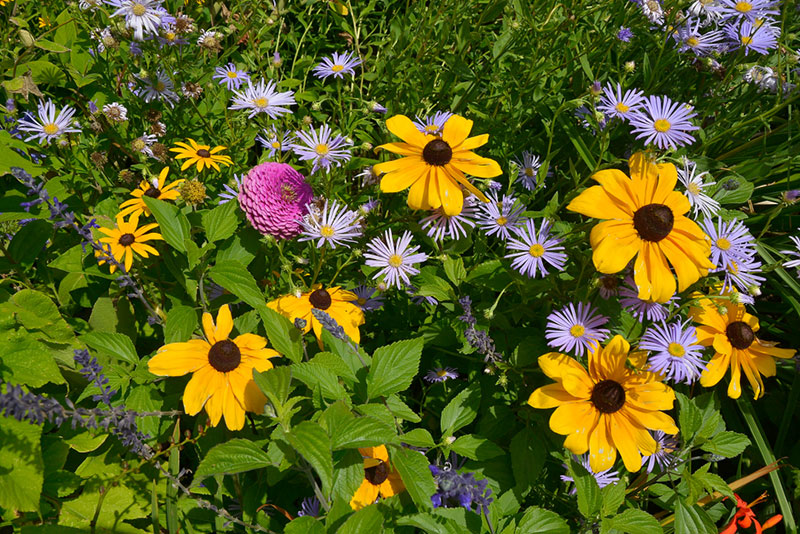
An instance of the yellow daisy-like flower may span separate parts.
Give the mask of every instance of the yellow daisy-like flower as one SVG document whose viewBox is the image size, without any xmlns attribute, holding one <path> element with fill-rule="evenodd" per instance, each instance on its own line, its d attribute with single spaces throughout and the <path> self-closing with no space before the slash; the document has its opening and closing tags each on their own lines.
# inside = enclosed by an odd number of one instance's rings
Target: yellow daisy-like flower
<svg viewBox="0 0 800 534">
<path fill-rule="evenodd" d="M 492 178 L 500 175 L 502 170 L 496 161 L 478 156 L 472 150 L 488 143 L 488 133 L 468 138 L 474 122 L 457 115 L 451 116 L 444 125 L 441 137 L 422 133 L 407 116 L 397 115 L 386 121 L 387 129 L 405 142 L 383 144 L 378 147 L 403 156 L 402 158 L 374 165 L 375 174 L 385 174 L 380 183 L 381 192 L 392 193 L 410 188 L 407 204 L 413 209 L 433 210 L 441 207 L 446 216 L 454 216 L 461 212 L 463 204 L 462 186 L 483 201 L 488 203 L 486 196 L 467 180 L 464 173 L 483 178 Z"/>
<path fill-rule="evenodd" d="M 269 358 L 280 357 L 279 353 L 266 347 L 268 341 L 255 334 L 242 334 L 231 340 L 229 336 L 233 327 L 232 317 L 228 305 L 223 305 L 218 311 L 216 325 L 210 313 L 203 313 L 202 323 L 206 339 L 193 339 L 186 342 L 170 343 L 160 348 L 157 354 L 147 363 L 150 373 L 160 376 L 182 376 L 189 373 L 194 373 L 184 390 L 183 403 L 187 415 L 195 415 L 205 408 L 212 426 L 216 426 L 224 414 L 226 426 L 232 431 L 243 428 L 246 410 L 262 414 L 266 398 L 253 380 L 253 369 L 262 372 L 274 368 Z"/>
<path fill-rule="evenodd" d="M 146 258 L 151 254 L 158 256 L 158 251 L 145 242 L 153 240 L 163 240 L 162 234 L 154 232 L 147 233 L 158 227 L 157 223 L 147 224 L 138 229 L 139 215 L 131 215 L 126 222 L 122 215 L 118 214 L 116 218 L 116 228 L 110 228 L 101 227 L 97 230 L 108 236 L 99 239 L 100 243 L 109 244 L 114 259 L 119 263 L 123 263 L 126 271 L 130 271 L 135 253 Z M 109 272 L 114 273 L 118 267 L 111 263 Z M 107 263 L 103 260 L 99 260 L 99 264 Z"/>
<path fill-rule="evenodd" d="M 202 171 L 204 167 L 212 167 L 219 172 L 220 169 L 218 163 L 223 164 L 228 166 L 232 164 L 230 156 L 217 154 L 219 152 L 228 148 L 224 146 L 217 146 L 212 149 L 209 145 L 200 145 L 192 139 L 188 139 L 189 144 L 181 142 L 176 142 L 177 147 L 168 149 L 178 154 L 174 158 L 180 160 L 180 159 L 189 158 L 181 165 L 181 172 L 196 163 L 198 173 Z"/>
<path fill-rule="evenodd" d="M 405 486 L 399 474 L 390 463 L 387 450 L 383 444 L 377 447 L 358 448 L 359 451 L 364 458 L 364 479 L 350 501 L 351 508 L 356 511 L 374 503 L 378 497 L 387 498 L 405 491 Z"/>
<path fill-rule="evenodd" d="M 601 185 L 591 186 L 568 204 L 568 209 L 596 219 L 606 219 L 594 227 L 590 235 L 590 242 L 593 249 L 593 261 L 597 271 L 606 274 L 616 273 L 624 269 L 635 256 L 634 279 L 639 291 L 639 299 L 666 303 L 676 291 L 676 281 L 670 269 L 671 264 L 677 276 L 677 288 L 682 292 L 715 266 L 709 261 L 710 247 L 705 234 L 697 224 L 685 216 L 691 207 L 687 198 L 675 189 L 677 178 L 676 167 L 669 163 L 657 165 L 647 160 L 645 154 L 637 153 L 629 159 L 631 177 L 616 169 L 601 170 L 591 177 Z"/>
<path fill-rule="evenodd" d="M 629 369 L 626 365 L 631 345 L 618 334 L 603 348 L 598 343 L 588 357 L 589 372 L 575 359 L 561 353 L 549 353 L 539 357 L 538 362 L 544 373 L 557 382 L 537 389 L 529 397 L 528 404 L 539 409 L 556 408 L 549 420 L 549 427 L 557 434 L 566 435 L 564 446 L 577 455 L 584 454 L 588 449 L 591 468 L 595 473 L 614 467 L 618 450 L 628 471 L 637 473 L 642 465 L 642 454 L 650 455 L 657 451 L 657 443 L 647 430 L 662 430 L 669 435 L 679 432 L 672 418 L 661 411 L 671 409 L 675 399 L 674 390 L 661 382 L 662 377 L 654 373 Z M 631 359 L 641 362 L 644 353 L 631 353 Z"/>
<path fill-rule="evenodd" d="M 740 398 L 742 391 L 740 378 L 742 370 L 754 390 L 754 399 L 764 395 L 764 386 L 761 376 L 770 377 L 776 374 L 775 358 L 791 358 L 797 352 L 793 349 L 776 348 L 776 343 L 765 342 L 757 338 L 755 334 L 759 329 L 758 319 L 745 311 L 745 306 L 726 299 L 716 299 L 710 297 L 699 300 L 698 306 L 690 308 L 690 317 L 701 325 L 696 328 L 698 341 L 701 345 L 714 347 L 715 354 L 700 377 L 701 386 L 712 387 L 718 383 L 730 367 L 731 378 L 727 393 L 730 398 Z M 720 314 L 720 308 L 724 308 L 726 313 Z"/>
<path fill-rule="evenodd" d="M 309 292 L 303 293 L 299 296 L 287 295 L 274 300 L 268 303 L 268 307 L 283 315 L 293 322 L 298 318 L 305 320 L 306 324 L 303 333 L 313 330 L 321 349 L 322 347 L 322 334 L 323 326 L 311 312 L 315 308 L 324 311 L 329 315 L 343 328 L 345 332 L 356 344 L 360 343 L 360 335 L 359 326 L 365 322 L 363 310 L 353 303 L 359 298 L 354 293 L 344 290 L 339 287 L 323 288 L 321 284 L 315 284 Z"/>
<path fill-rule="evenodd" d="M 169 167 L 165 167 L 160 173 L 158 179 L 153 179 L 152 183 L 144 179 L 140 184 L 139 188 L 131 192 L 132 199 L 126 201 L 121 204 L 119 215 L 124 216 L 132 214 L 149 216 L 151 214 L 149 209 L 142 198 L 145 196 L 162 200 L 175 200 L 180 196 L 180 192 L 175 189 L 185 181 L 183 178 L 175 181 L 170 184 L 166 184 L 166 178 L 169 171 Z"/>
</svg>

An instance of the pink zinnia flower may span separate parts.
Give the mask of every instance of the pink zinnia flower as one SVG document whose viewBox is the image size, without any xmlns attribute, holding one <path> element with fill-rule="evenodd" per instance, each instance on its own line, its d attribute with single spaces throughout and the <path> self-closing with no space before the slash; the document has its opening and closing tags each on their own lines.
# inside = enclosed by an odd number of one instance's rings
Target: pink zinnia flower
<svg viewBox="0 0 800 534">
<path fill-rule="evenodd" d="M 265 162 L 251 169 L 243 181 L 239 195 L 239 202 L 251 225 L 263 234 L 285 239 L 290 239 L 300 234 L 301 230 L 300 219 L 308 212 L 307 205 L 314 198 L 311 186 L 305 181 L 305 177 L 288 164 L 272 162 Z"/>
</svg>

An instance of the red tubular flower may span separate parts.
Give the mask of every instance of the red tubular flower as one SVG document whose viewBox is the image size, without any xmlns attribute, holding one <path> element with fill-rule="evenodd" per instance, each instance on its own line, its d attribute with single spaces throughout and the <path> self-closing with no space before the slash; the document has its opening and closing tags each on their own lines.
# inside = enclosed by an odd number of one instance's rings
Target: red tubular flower
<svg viewBox="0 0 800 534">
<path fill-rule="evenodd" d="M 767 496 L 766 491 L 755 500 L 748 504 L 735 494 L 737 511 L 730 523 L 719 533 L 722 534 L 734 534 L 739 532 L 739 527 L 748 528 L 754 525 L 756 534 L 762 534 L 763 531 L 776 525 L 782 520 L 782 515 L 778 514 L 765 521 L 763 525 L 759 522 L 751 508 L 755 505 L 765 500 Z"/>
</svg>

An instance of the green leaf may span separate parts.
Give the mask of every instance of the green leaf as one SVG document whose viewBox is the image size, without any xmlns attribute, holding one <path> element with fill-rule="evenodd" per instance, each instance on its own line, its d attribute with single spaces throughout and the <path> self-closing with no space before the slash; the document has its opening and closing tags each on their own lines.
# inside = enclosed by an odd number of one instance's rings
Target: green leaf
<svg viewBox="0 0 800 534">
<path fill-rule="evenodd" d="M 569 534 L 570 530 L 566 521 L 554 512 L 536 507 L 530 507 L 526 511 L 519 523 L 515 534 Z"/>
<path fill-rule="evenodd" d="M 527 492 L 529 488 L 533 486 L 538 479 L 547 457 L 547 452 L 538 432 L 530 427 L 526 427 L 513 437 L 510 445 L 511 463 L 512 469 L 517 486 L 523 492 Z"/>
<path fill-rule="evenodd" d="M 274 368 L 263 372 L 253 371 L 253 377 L 255 382 L 264 394 L 276 408 L 282 407 L 286 402 L 289 396 L 291 379 L 291 368 L 286 366 Z"/>
<path fill-rule="evenodd" d="M 451 450 L 462 456 L 478 461 L 482 461 L 505 454 L 505 451 L 493 442 L 484 438 L 481 438 L 470 434 L 458 437 L 450 446 Z"/>
<path fill-rule="evenodd" d="M 286 436 L 293 448 L 304 457 L 315 470 L 320 478 L 324 495 L 329 497 L 333 479 L 333 464 L 330 439 L 323 428 L 319 424 L 308 421 L 304 421 L 294 427 Z"/>
<path fill-rule="evenodd" d="M 198 319 L 196 310 L 188 306 L 179 305 L 173 307 L 167 314 L 164 332 L 164 343 L 184 342 L 189 339 L 197 327 L 198 323 Z"/>
<path fill-rule="evenodd" d="M 53 232 L 53 225 L 48 221 L 39 219 L 30 222 L 16 232 L 8 247 L 8 255 L 14 264 L 27 268 L 30 267 L 41 254 Z"/>
<path fill-rule="evenodd" d="M 208 272 L 213 281 L 232 293 L 249 305 L 257 310 L 265 307 L 265 301 L 263 293 L 259 288 L 254 277 L 250 273 L 244 265 L 236 261 L 229 260 L 219 262 Z"/>
<path fill-rule="evenodd" d="M 447 436 L 451 435 L 458 430 L 472 422 L 477 415 L 481 396 L 479 383 L 472 383 L 449 402 L 442 411 L 441 420 L 441 427 L 442 435 Z"/>
<path fill-rule="evenodd" d="M 270 458 L 264 450 L 250 440 L 235 438 L 215 446 L 207 452 L 199 464 L 192 483 L 194 487 L 207 477 L 218 475 L 234 474 L 264 468 L 271 465 Z"/>
<path fill-rule="evenodd" d="M 422 338 L 401 341 L 376 349 L 373 355 L 373 359 L 367 379 L 367 393 L 369 399 L 390 395 L 407 389 L 418 372 L 421 355 L 424 342 Z"/>
<path fill-rule="evenodd" d="M 400 441 L 409 445 L 420 447 L 431 448 L 435 446 L 435 443 L 429 431 L 421 428 L 415 428 L 405 433 L 400 436 Z"/>
<path fill-rule="evenodd" d="M 414 502 L 420 510 L 426 510 L 432 507 L 431 497 L 436 491 L 436 484 L 429 468 L 429 462 L 424 454 L 405 448 L 393 448 L 390 460 L 398 471 L 409 494 Z"/>
<path fill-rule="evenodd" d="M 578 507 L 581 514 L 585 517 L 590 519 L 595 517 L 600 510 L 602 505 L 600 489 L 596 480 L 593 475 L 586 470 L 582 465 L 571 459 L 569 461 L 570 467 L 577 490 Z"/>
<path fill-rule="evenodd" d="M 23 330 L 16 332 L 5 332 L 0 342 L 0 380 L 15 384 L 23 384 L 30 388 L 36 388 L 48 383 L 64 384 L 65 380 L 48 347 Z"/>
<path fill-rule="evenodd" d="M 36 47 L 49 52 L 58 53 L 65 53 L 70 51 L 70 49 L 60 44 L 50 41 L 41 39 L 37 39 L 34 43 Z"/>
<path fill-rule="evenodd" d="M 370 417 L 356 417 L 351 419 L 341 426 L 337 427 L 337 431 L 332 435 L 332 446 L 333 450 L 337 450 L 349 448 L 365 447 L 376 446 L 394 442 L 396 441 L 396 433 L 394 429 Z"/>
<path fill-rule="evenodd" d="M 79 337 L 79 339 L 90 347 L 107 355 L 114 359 L 121 360 L 135 365 L 139 362 L 139 358 L 136 352 L 135 346 L 129 337 L 123 334 L 106 332 L 90 332 Z"/>
<path fill-rule="evenodd" d="M 301 516 L 303 517 L 298 517 L 287 524 L 284 530 L 284 534 L 324 534 L 325 532 L 324 525 L 317 520 L 316 518 L 308 516 Z M 231 202 L 226 203 L 230 204 Z"/>
<path fill-rule="evenodd" d="M 284 356 L 296 363 L 302 361 L 303 358 L 302 333 L 291 324 L 287 318 L 267 307 L 257 308 L 261 317 L 268 337 L 272 347 Z"/>
<path fill-rule="evenodd" d="M 711 464 L 707 463 L 693 473 L 690 473 L 688 469 L 684 470 L 681 474 L 682 478 L 686 481 L 689 488 L 689 494 L 686 498 L 685 503 L 690 504 L 697 502 L 704 492 L 710 495 L 716 491 L 732 499 L 734 498 L 732 491 L 724 480 L 716 474 L 708 472 Z"/>
<path fill-rule="evenodd" d="M 364 508 L 351 515 L 341 526 L 336 532 L 338 534 L 381 534 L 383 531 L 383 526 L 384 518 L 377 506 L 373 505 Z"/>
<path fill-rule="evenodd" d="M 18 307 L 14 311 L 17 320 L 28 330 L 38 330 L 48 339 L 61 343 L 74 341 L 74 333 L 62 317 L 57 306 L 50 297 L 40 292 L 28 289 L 17 292 L 12 298 L 12 302 Z"/>
<path fill-rule="evenodd" d="M 616 514 L 619 508 L 624 502 L 626 491 L 626 485 L 623 483 L 613 483 L 615 484 L 610 484 L 601 489 L 602 503 L 602 508 L 601 512 L 603 517 L 607 517 Z"/>
<path fill-rule="evenodd" d="M 214 242 L 224 240 L 233 235 L 238 225 L 238 219 L 236 214 L 238 207 L 238 202 L 230 201 L 203 213 L 201 217 L 202 223 L 209 241 Z"/>
<path fill-rule="evenodd" d="M 143 195 L 141 198 L 155 217 L 159 225 L 158 231 L 169 245 L 181 252 L 187 253 L 186 241 L 190 239 L 190 225 L 185 215 L 175 206 L 164 201 Z"/>
<path fill-rule="evenodd" d="M 343 386 L 339 383 L 337 376 L 334 372 L 320 364 L 315 362 L 303 362 L 291 365 L 293 377 L 305 383 L 309 388 L 313 390 L 319 387 L 322 394 L 325 398 L 333 400 L 340 400 L 348 397 L 347 393 Z"/>
<path fill-rule="evenodd" d="M 656 518 L 644 511 L 634 508 L 630 508 L 625 510 L 620 514 L 608 520 L 604 520 L 604 524 L 608 524 L 612 528 L 627 534 L 663 534 L 663 529 Z"/>
<path fill-rule="evenodd" d="M 42 457 L 40 440 L 43 427 L 24 421 L 17 421 L 12 418 L 0 416 L 0 441 L 3 447 L 3 452 L 0 457 L 0 507 L 10 511 L 39 512 L 40 493 L 42 489 L 44 466 Z"/>
<path fill-rule="evenodd" d="M 421 417 L 417 414 L 396 395 L 391 395 L 385 399 L 386 405 L 390 411 L 395 417 L 408 421 L 415 422 L 421 422 Z"/>
<path fill-rule="evenodd" d="M 682 437 L 686 442 L 690 442 L 695 434 L 701 427 L 703 420 L 703 415 L 692 399 L 690 399 L 681 393 L 676 392 L 676 397 L 680 406 L 679 417 L 679 423 Z"/>
<path fill-rule="evenodd" d="M 675 530 L 676 534 L 717 534 L 718 531 L 714 523 L 705 511 L 697 505 L 693 505 L 688 508 L 681 500 L 677 500 L 675 511 Z"/>
<path fill-rule="evenodd" d="M 727 458 L 731 458 L 739 456 L 751 442 L 746 435 L 730 431 L 723 431 L 701 445 L 702 450 Z"/>
<path fill-rule="evenodd" d="M 444 269 L 447 276 L 454 285 L 459 286 L 460 283 L 466 279 L 467 274 L 462 257 L 452 258 L 454 257 L 447 257 L 443 263 Z"/>
</svg>

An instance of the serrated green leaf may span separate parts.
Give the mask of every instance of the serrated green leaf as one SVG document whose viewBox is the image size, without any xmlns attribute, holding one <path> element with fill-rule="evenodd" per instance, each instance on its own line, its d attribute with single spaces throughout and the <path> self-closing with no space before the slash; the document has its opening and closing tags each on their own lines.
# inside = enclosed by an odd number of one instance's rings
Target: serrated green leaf
<svg viewBox="0 0 800 534">
<path fill-rule="evenodd" d="M 123 334 L 107 332 L 90 332 L 79 337 L 79 339 L 93 349 L 101 352 L 116 360 L 121 360 L 134 365 L 138 363 L 139 359 L 134 345 L 130 338 Z"/>
<path fill-rule="evenodd" d="M 324 525 L 317 520 L 316 518 L 308 516 L 301 516 L 303 517 L 298 517 L 286 525 L 284 530 L 284 534 L 324 534 L 325 532 Z"/>
<path fill-rule="evenodd" d="M 409 494 L 419 510 L 426 510 L 432 507 L 431 497 L 436 491 L 436 484 L 429 468 L 429 462 L 424 454 L 405 448 L 394 448 L 391 453 L 390 460 L 399 472 Z"/>
<path fill-rule="evenodd" d="M 602 505 L 601 514 L 603 517 L 607 517 L 616 514 L 619 508 L 624 502 L 626 491 L 626 484 L 617 482 L 619 483 L 610 484 L 601 489 Z"/>
<path fill-rule="evenodd" d="M 231 201 L 223 204 L 203 213 L 201 217 L 204 230 L 205 228 L 207 239 L 211 242 L 215 242 L 224 240 L 233 235 L 238 225 L 238 219 L 236 214 L 238 207 L 238 202 Z"/>
<path fill-rule="evenodd" d="M 296 363 L 302 361 L 303 355 L 303 351 L 301 339 L 303 334 L 290 323 L 288 319 L 269 308 L 265 306 L 257 308 L 261 317 L 270 342 L 274 349 L 291 360 Z"/>
<path fill-rule="evenodd" d="M 337 400 L 344 399 L 348 397 L 346 390 L 339 382 L 333 371 L 316 362 L 303 362 L 291 365 L 293 377 L 303 382 L 311 389 L 319 387 L 324 397 L 331 400 Z"/>
<path fill-rule="evenodd" d="M 629 534 L 663 534 L 663 529 L 656 518 L 644 511 L 634 508 L 630 508 L 625 510 L 620 514 L 614 517 L 609 520 L 611 527 L 624 533 Z"/>
<path fill-rule="evenodd" d="M 258 445 L 247 439 L 235 438 L 215 446 L 207 452 L 199 464 L 192 483 L 194 487 L 207 477 L 219 475 L 226 475 L 244 472 L 257 469 L 261 469 L 271 465 L 271 461 L 267 453 Z"/>
<path fill-rule="evenodd" d="M 30 267 L 41 254 L 53 232 L 53 226 L 51 222 L 44 220 L 38 219 L 30 222 L 17 231 L 8 246 L 8 255 L 14 264 L 25 267 Z"/>
<path fill-rule="evenodd" d="M 696 505 L 686 506 L 681 500 L 677 500 L 675 511 L 675 534 L 717 534 L 718 531 L 714 523 L 703 509 Z"/>
<path fill-rule="evenodd" d="M 520 521 L 515 534 L 569 534 L 570 530 L 567 521 L 554 512 L 536 507 L 530 507 L 526 511 Z"/>
<path fill-rule="evenodd" d="M 253 377 L 256 384 L 273 405 L 280 409 L 286 402 L 289 396 L 291 380 L 291 368 L 286 365 L 281 367 L 276 367 L 267 371 L 261 372 L 253 370 Z"/>
<path fill-rule="evenodd" d="M 424 342 L 422 338 L 410 340 L 399 341 L 375 350 L 367 379 L 367 391 L 369 399 L 390 395 L 407 389 L 418 372 L 421 355 Z"/>
<path fill-rule="evenodd" d="M 63 53 L 70 52 L 70 49 L 60 44 L 50 41 L 42 39 L 37 39 L 34 43 L 36 47 L 49 52 L 58 53 Z"/>
<path fill-rule="evenodd" d="M 472 422 L 477 415 L 481 397 L 480 386 L 478 383 L 472 383 L 449 402 L 442 411 L 440 428 L 441 427 L 442 435 L 448 436 Z"/>
<path fill-rule="evenodd" d="M 407 421 L 416 422 L 421 421 L 421 417 L 417 414 L 396 395 L 391 395 L 386 398 L 386 405 L 392 414 L 396 417 Z"/>
<path fill-rule="evenodd" d="M 187 252 L 186 241 L 190 239 L 190 225 L 185 215 L 176 207 L 168 202 L 143 195 L 142 199 L 154 216 L 159 225 L 158 231 L 163 237 L 167 244 L 179 251 L 185 253 Z"/>
<path fill-rule="evenodd" d="M 41 451 L 41 439 L 42 427 L 25 421 L 18 421 L 12 418 L 0 416 L 0 441 L 3 445 L 3 452 L 0 457 L 0 508 L 13 511 L 38 512 L 40 495 L 42 489 L 44 466 Z"/>
<path fill-rule="evenodd" d="M 400 436 L 400 441 L 409 445 L 420 447 L 431 448 L 435 446 L 435 443 L 431 435 L 427 430 L 420 428 L 414 428 Z"/>
<path fill-rule="evenodd" d="M 588 519 L 593 518 L 597 515 L 601 508 L 602 503 L 600 489 L 596 480 L 593 475 L 586 470 L 583 466 L 571 459 L 570 458 L 569 462 L 577 492 L 578 507 L 581 514 Z"/>
<path fill-rule="evenodd" d="M 703 420 L 703 416 L 699 409 L 693 401 L 681 393 L 676 392 L 676 397 L 679 404 L 679 421 L 681 436 L 686 442 L 690 442 L 697 431 L 699 430 Z"/>
<path fill-rule="evenodd" d="M 450 446 L 451 450 L 460 455 L 469 458 L 473 460 L 482 461 L 505 454 L 505 451 L 493 442 L 487 439 L 479 437 L 470 434 L 458 437 Z"/>
<path fill-rule="evenodd" d="M 511 440 L 510 449 L 512 470 L 518 487 L 524 494 L 536 482 L 544 465 L 547 453 L 540 437 L 533 428 L 526 427 L 515 435 Z"/>
<path fill-rule="evenodd" d="M 322 485 L 322 490 L 325 496 L 330 496 L 333 478 L 333 464 L 330 439 L 323 428 L 319 424 L 308 421 L 304 421 L 297 425 L 285 436 L 294 449 L 305 458 L 318 474 Z"/>
<path fill-rule="evenodd" d="M 381 534 L 383 531 L 383 525 L 384 519 L 379 507 L 372 505 L 364 508 L 351 515 L 336 531 L 337 534 Z"/>
<path fill-rule="evenodd" d="M 460 283 L 465 280 L 467 274 L 462 257 L 447 257 L 443 263 L 445 273 L 449 279 L 455 286 L 459 286 Z"/>
<path fill-rule="evenodd" d="M 167 314 L 164 332 L 164 343 L 184 342 L 190 339 L 198 324 L 198 319 L 196 310 L 188 306 L 179 305 L 172 308 Z"/>
<path fill-rule="evenodd" d="M 723 431 L 701 445 L 702 450 L 721 456 L 728 458 L 732 458 L 740 455 L 750 444 L 750 440 L 746 435 L 730 431 Z"/>
<path fill-rule="evenodd" d="M 396 441 L 396 433 L 394 429 L 370 417 L 355 417 L 338 427 L 332 438 L 332 446 L 333 450 L 339 450 L 349 448 L 366 447 L 382 445 Z"/>
</svg>

